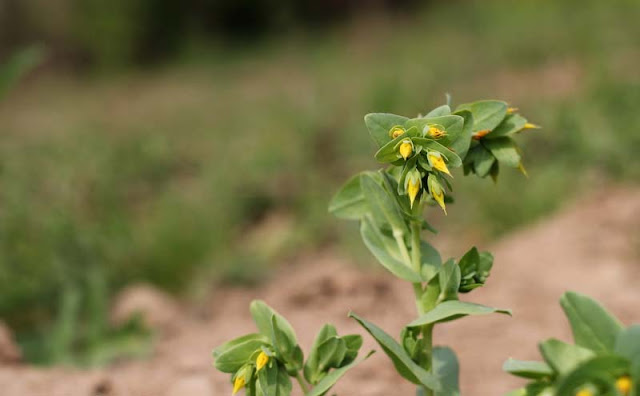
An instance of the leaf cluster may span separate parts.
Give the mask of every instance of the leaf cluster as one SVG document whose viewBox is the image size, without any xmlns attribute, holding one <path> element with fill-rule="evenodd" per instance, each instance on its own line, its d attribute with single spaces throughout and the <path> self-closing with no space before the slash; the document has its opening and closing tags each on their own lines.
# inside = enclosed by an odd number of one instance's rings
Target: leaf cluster
<svg viewBox="0 0 640 396">
<path fill-rule="evenodd" d="M 334 326 L 327 324 L 320 330 L 310 351 L 308 359 L 304 361 L 303 351 L 298 344 L 294 329 L 286 319 L 262 301 L 256 300 L 251 303 L 250 310 L 253 319 L 258 329 L 257 333 L 248 334 L 229 341 L 214 349 L 213 354 L 215 367 L 222 372 L 231 374 L 231 382 L 245 388 L 246 396 L 286 396 L 292 394 L 292 376 L 301 381 L 300 373 L 303 372 L 305 380 L 314 387 L 306 394 L 318 396 L 325 394 L 346 371 L 360 362 L 356 358 L 362 345 L 362 337 L 358 335 L 339 336 Z M 261 354 L 267 356 L 267 363 L 261 368 L 258 361 Z"/>
</svg>

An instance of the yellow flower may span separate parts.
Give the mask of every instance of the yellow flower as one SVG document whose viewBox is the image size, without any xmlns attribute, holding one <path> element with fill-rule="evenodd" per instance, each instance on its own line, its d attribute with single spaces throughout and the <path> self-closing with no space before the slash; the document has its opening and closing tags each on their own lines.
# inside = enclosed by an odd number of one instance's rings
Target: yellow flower
<svg viewBox="0 0 640 396">
<path fill-rule="evenodd" d="M 394 126 L 389 132 L 389 136 L 393 139 L 394 139 L 405 133 L 405 129 L 399 126 Z"/>
<path fill-rule="evenodd" d="M 523 127 L 523 129 L 539 129 L 542 128 L 538 125 L 531 123 L 527 122 Z"/>
<path fill-rule="evenodd" d="M 418 178 L 411 178 L 408 183 L 407 191 L 410 199 L 410 204 L 412 209 L 415 199 L 420 191 L 421 185 L 421 180 L 418 176 Z"/>
<path fill-rule="evenodd" d="M 431 151 L 427 153 L 427 158 L 430 165 L 437 170 L 447 174 L 447 175 L 451 176 L 451 175 L 442 156 L 439 152 Z"/>
<path fill-rule="evenodd" d="M 427 182 L 428 182 L 429 190 L 431 194 L 434 199 L 444 211 L 445 215 L 447 214 L 445 205 L 444 200 L 444 192 L 440 184 L 433 175 L 429 175 Z"/>
<path fill-rule="evenodd" d="M 258 356 L 256 359 L 256 370 L 259 371 L 269 362 L 269 356 L 262 351 Z"/>
<path fill-rule="evenodd" d="M 628 395 L 631 389 L 632 384 L 631 379 L 627 376 L 623 376 L 619 378 L 616 381 L 615 385 L 618 391 L 623 395 Z"/>
<path fill-rule="evenodd" d="M 403 141 L 400 145 L 399 150 L 400 155 L 406 160 L 412 153 L 413 151 L 413 147 L 411 141 L 408 139 Z"/>
<path fill-rule="evenodd" d="M 446 131 L 443 130 L 435 126 L 430 126 L 427 133 L 429 136 L 435 139 L 438 139 L 444 136 L 446 136 Z"/>
<path fill-rule="evenodd" d="M 582 389 L 576 393 L 576 396 L 594 396 L 593 392 L 591 390 L 587 389 Z"/>
<path fill-rule="evenodd" d="M 245 380 L 244 374 L 242 375 L 240 375 L 235 378 L 233 388 L 233 393 L 231 394 L 235 395 L 238 391 L 244 387 L 246 383 Z"/>
</svg>

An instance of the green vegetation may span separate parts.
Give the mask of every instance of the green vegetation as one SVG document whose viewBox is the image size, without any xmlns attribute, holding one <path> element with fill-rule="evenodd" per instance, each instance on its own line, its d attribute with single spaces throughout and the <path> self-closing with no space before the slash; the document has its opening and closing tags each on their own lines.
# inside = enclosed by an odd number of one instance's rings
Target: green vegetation
<svg viewBox="0 0 640 396">
<path fill-rule="evenodd" d="M 367 19 L 323 34 L 304 34 L 247 48 L 202 51 L 195 43 L 180 61 L 163 68 L 95 79 L 41 76 L 0 103 L 0 291 L 0 315 L 19 331 L 20 340 L 26 344 L 35 324 L 45 334 L 60 308 L 61 292 L 70 282 L 87 291 L 86 268 L 99 268 L 109 293 L 128 282 L 145 279 L 172 291 L 199 295 L 212 279 L 252 282 L 264 278 L 268 266 L 289 255 L 336 241 L 352 241 L 326 213 L 326 203 L 350 170 L 372 167 L 371 146 L 359 115 L 373 111 L 389 111 L 412 117 L 443 102 L 447 90 L 458 104 L 486 95 L 504 98 L 545 128 L 523 136 L 522 144 L 531 160 L 524 163 L 532 178 L 527 181 L 515 172 L 505 172 L 501 183 L 493 187 L 490 180 L 470 181 L 455 189 L 460 198 L 450 215 L 448 231 L 471 233 L 488 240 L 546 214 L 585 190 L 599 191 L 616 182 L 640 180 L 640 162 L 634 148 L 640 147 L 640 78 L 636 72 L 640 57 L 640 3 L 632 1 L 607 2 L 593 1 L 486 1 L 437 4 L 414 16 Z"/>
</svg>

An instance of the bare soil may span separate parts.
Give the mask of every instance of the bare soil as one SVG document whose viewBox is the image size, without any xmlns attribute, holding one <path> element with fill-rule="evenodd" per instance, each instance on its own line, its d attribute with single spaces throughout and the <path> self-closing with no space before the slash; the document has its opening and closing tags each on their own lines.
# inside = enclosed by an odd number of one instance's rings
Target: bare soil
<svg viewBox="0 0 640 396">
<path fill-rule="evenodd" d="M 500 371 L 505 358 L 537 359 L 537 341 L 550 337 L 570 340 L 570 332 L 557 302 L 564 290 L 575 290 L 595 297 L 627 323 L 640 322 L 640 311 L 636 308 L 640 297 L 640 190 L 618 189 L 588 198 L 567 210 L 528 228 L 514 233 L 490 247 L 496 258 L 494 269 L 487 286 L 463 297 L 474 302 L 513 309 L 513 318 L 501 315 L 468 318 L 438 327 L 435 338 L 437 344 L 454 346 L 461 363 L 462 394 L 496 396 L 521 384 Z M 297 330 L 303 347 L 308 347 L 320 326 L 328 321 L 336 325 L 341 333 L 362 332 L 346 314 L 351 310 L 375 322 L 392 334 L 398 334 L 401 327 L 415 316 L 411 288 L 382 271 L 359 269 L 333 251 L 325 251 L 286 266 L 273 281 L 257 288 L 230 287 L 217 290 L 205 308 L 174 310 L 172 324 L 159 336 L 153 357 L 149 360 L 124 362 L 104 369 L 87 371 L 61 368 L 43 369 L 13 363 L 0 366 L 0 394 L 10 396 L 96 396 L 100 395 L 169 396 L 206 396 L 231 394 L 229 378 L 213 370 L 210 352 L 213 347 L 232 337 L 255 330 L 248 313 L 248 303 L 255 298 L 261 298 L 287 316 Z M 415 390 L 395 374 L 391 365 L 382 353 L 378 353 L 347 375 L 335 389 L 336 394 L 375 396 L 412 395 Z M 379 349 L 367 335 L 364 349 Z"/>
</svg>

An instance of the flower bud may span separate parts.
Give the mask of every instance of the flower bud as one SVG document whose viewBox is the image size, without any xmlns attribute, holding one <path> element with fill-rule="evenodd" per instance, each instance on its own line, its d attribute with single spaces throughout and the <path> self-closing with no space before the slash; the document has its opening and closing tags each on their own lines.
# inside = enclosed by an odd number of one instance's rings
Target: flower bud
<svg viewBox="0 0 640 396">
<path fill-rule="evenodd" d="M 234 395 L 246 385 L 245 379 L 244 375 L 240 375 L 235 378 L 233 386 L 233 390 L 232 394 Z"/>
<path fill-rule="evenodd" d="M 451 176 L 451 175 L 442 156 L 439 152 L 433 151 L 429 151 L 427 154 L 427 158 L 430 165 L 437 170 L 447 174 L 447 175 Z"/>
<path fill-rule="evenodd" d="M 447 214 L 445 205 L 444 200 L 444 191 L 437 179 L 434 175 L 430 174 L 427 181 L 430 193 L 434 199 L 439 205 L 443 210 L 445 214 Z"/>
<path fill-rule="evenodd" d="M 412 143 L 410 139 L 403 140 L 399 147 L 399 152 L 402 157 L 402 158 L 406 160 L 411 155 L 413 151 L 413 147 Z"/>
<path fill-rule="evenodd" d="M 393 139 L 394 139 L 400 136 L 406 132 L 404 128 L 400 126 L 395 126 L 391 128 L 389 132 L 389 136 Z"/>
<path fill-rule="evenodd" d="M 411 209 L 413 206 L 414 202 L 420 191 L 422 185 L 420 172 L 416 169 L 414 169 L 408 173 L 405 180 L 405 188 L 409 197 L 410 201 Z"/>
<path fill-rule="evenodd" d="M 631 380 L 629 376 L 622 376 L 616 380 L 615 385 L 617 389 L 622 395 L 627 396 L 631 390 L 632 384 Z"/>
<path fill-rule="evenodd" d="M 260 371 L 269 361 L 269 356 L 263 351 L 262 350 L 256 359 L 256 371 Z"/>
<path fill-rule="evenodd" d="M 517 112 L 520 110 L 516 107 L 508 107 L 507 112 L 507 114 L 512 114 Z"/>
<path fill-rule="evenodd" d="M 424 128 L 427 129 L 426 134 L 428 136 L 435 139 L 438 139 L 442 137 L 446 136 L 446 131 L 443 130 L 436 126 L 431 126 Z"/>
</svg>

